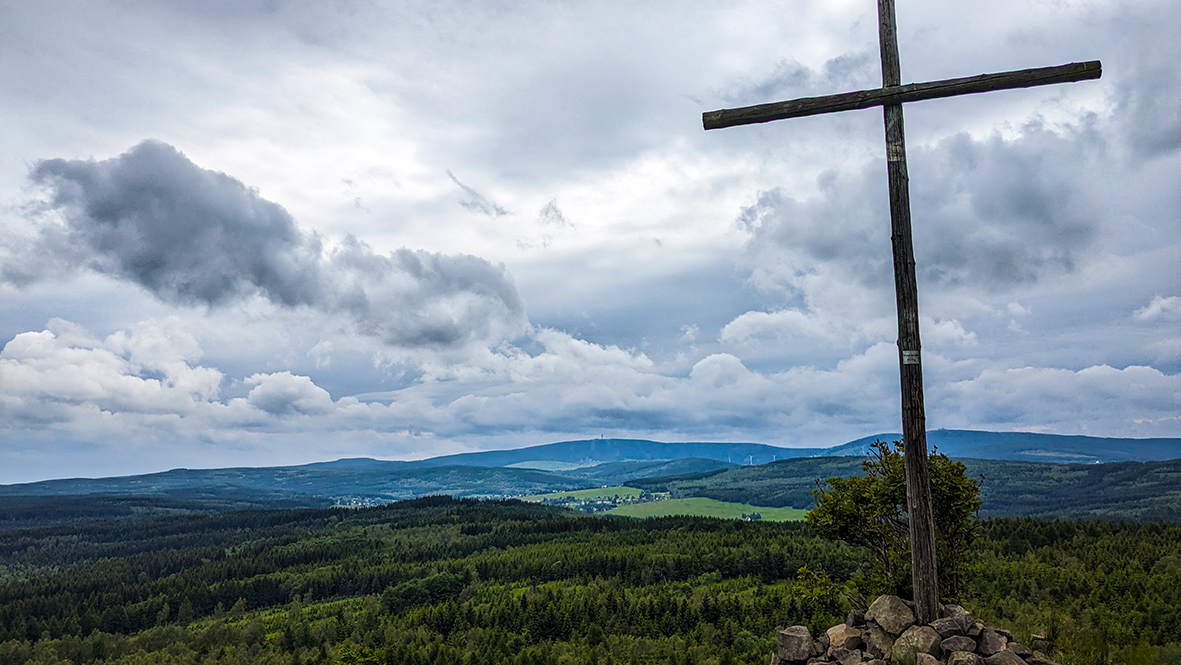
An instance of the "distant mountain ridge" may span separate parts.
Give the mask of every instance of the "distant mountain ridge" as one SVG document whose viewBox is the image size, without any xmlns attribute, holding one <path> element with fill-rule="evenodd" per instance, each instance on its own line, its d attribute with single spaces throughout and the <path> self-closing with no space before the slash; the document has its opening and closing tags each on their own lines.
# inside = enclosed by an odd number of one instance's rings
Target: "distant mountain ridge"
<svg viewBox="0 0 1181 665">
<path fill-rule="evenodd" d="M 698 442 L 669 443 L 638 439 L 594 439 L 560 442 L 515 449 L 455 454 L 406 463 L 412 467 L 456 465 L 499 467 L 531 461 L 547 460 L 591 465 L 609 462 L 670 460 L 688 458 L 712 459 L 740 465 L 765 464 L 780 460 L 807 457 L 865 456 L 874 440 L 892 441 L 902 439 L 899 433 L 879 433 L 829 448 L 809 447 L 793 448 L 754 443 L 720 443 Z M 1181 438 L 1116 438 L 1017 432 L 999 432 L 939 429 L 927 432 L 928 445 L 949 456 L 982 459 L 1033 461 L 1059 463 L 1088 463 L 1130 461 L 1157 461 L 1181 458 Z"/>
<path fill-rule="evenodd" d="M 334 503 L 368 505 L 434 494 L 471 497 L 519 496 L 627 483 L 651 489 L 664 486 L 683 496 L 701 496 L 766 506 L 796 505 L 806 501 L 816 479 L 853 473 L 875 439 L 894 440 L 899 436 L 885 432 L 831 448 L 787 448 L 754 443 L 660 442 L 637 439 L 595 439 L 562 442 L 516 449 L 467 453 L 414 461 L 392 461 L 356 458 L 284 467 L 180 469 L 144 475 L 93 479 L 61 479 L 14 485 L 0 485 L 0 523 L 36 514 L 36 502 L 55 500 L 60 515 L 83 505 L 72 497 L 92 497 L 132 516 L 136 512 L 306 506 Z M 1149 462 L 1181 458 L 1181 439 L 1125 439 L 1037 434 L 938 430 L 927 433 L 929 445 L 955 458 L 972 458 L 971 470 L 987 468 L 984 475 L 1034 479 L 1049 491 L 1044 498 L 1022 491 L 1020 483 L 994 482 L 985 486 L 992 514 L 1023 515 L 1068 515 L 1104 514 L 1104 501 L 1120 503 L 1119 516 L 1172 515 L 1179 496 L 1166 489 L 1176 466 L 1130 467 L 1123 471 L 1090 476 L 1077 470 L 1081 464 Z M 1091 500 L 1089 483 L 1107 483 L 1118 489 Z M 1138 491 L 1149 491 L 1134 507 L 1127 499 Z M 1139 482 L 1145 490 L 1128 489 Z M 1075 512 L 1061 513 L 1070 504 Z"/>
<path fill-rule="evenodd" d="M 565 490 L 572 479 L 593 479 L 604 482 L 619 482 L 634 478 L 712 472 L 727 468 L 766 464 L 787 459 L 818 457 L 864 457 L 874 440 L 894 441 L 901 435 L 883 432 L 829 448 L 791 448 L 754 443 L 696 442 L 669 443 L 639 439 L 594 439 L 567 441 L 513 449 L 464 453 L 411 461 L 399 461 L 353 458 L 285 467 L 254 467 L 211 469 L 180 469 L 144 475 L 94 479 L 64 479 L 0 486 L 0 495 L 77 494 L 118 491 L 144 491 L 199 487 L 227 488 L 264 487 L 269 490 L 308 493 L 327 480 L 352 492 L 379 477 L 385 478 L 384 486 L 397 482 L 419 486 L 411 478 L 471 477 L 457 470 L 443 473 L 442 468 L 496 468 L 503 479 L 521 482 L 531 490 L 552 482 L 555 490 Z M 934 430 L 927 433 L 928 445 L 949 456 L 975 459 L 1075 463 L 1167 460 L 1181 457 L 1181 438 L 1108 438 L 1015 432 L 993 432 L 962 430 Z M 445 483 L 437 490 L 447 492 L 457 489 Z M 397 498 L 405 498 L 404 492 L 396 491 Z"/>
<path fill-rule="evenodd" d="M 701 442 L 663 442 L 641 439 L 600 438 L 559 442 L 521 448 L 455 454 L 408 462 L 388 462 L 410 468 L 446 466 L 503 467 L 541 461 L 563 462 L 588 467 L 610 462 L 645 461 L 666 461 L 690 458 L 710 459 L 738 465 L 759 465 L 786 459 L 818 457 L 865 456 L 874 440 L 892 441 L 902 439 L 899 433 L 879 433 L 832 447 L 786 447 L 755 443 Z M 1076 463 L 1167 460 L 1181 457 L 1181 438 L 1116 438 L 1017 432 L 999 432 L 939 429 L 927 432 L 928 445 L 949 456 L 981 459 Z M 361 464 L 366 458 L 320 463 L 339 466 Z"/>
<path fill-rule="evenodd" d="M 756 443 L 690 442 L 670 443 L 639 439 L 602 438 L 561 442 L 514 449 L 454 454 L 407 463 L 417 467 L 450 466 L 472 466 L 499 467 L 531 461 L 546 460 L 585 464 L 589 466 L 610 462 L 637 461 L 665 461 L 689 458 L 711 459 L 736 464 L 763 464 L 782 459 L 832 454 L 828 448 L 788 448 Z"/>
</svg>

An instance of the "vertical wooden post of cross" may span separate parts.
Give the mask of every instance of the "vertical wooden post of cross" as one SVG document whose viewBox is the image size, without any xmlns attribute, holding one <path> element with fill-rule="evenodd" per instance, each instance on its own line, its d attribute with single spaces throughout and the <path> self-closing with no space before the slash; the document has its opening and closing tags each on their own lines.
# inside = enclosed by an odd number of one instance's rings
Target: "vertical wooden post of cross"
<svg viewBox="0 0 1181 665">
<path fill-rule="evenodd" d="M 933 511 L 928 466 L 915 263 L 912 240 L 902 104 L 883 105 L 888 171 L 888 180 L 898 324 L 898 343 L 900 359 L 902 422 L 911 546 L 911 555 L 916 616 L 921 625 L 937 619 L 938 585 L 935 552 Z M 879 32 L 883 86 L 887 89 L 901 84 L 895 17 L 894 0 L 879 0 Z"/>
</svg>

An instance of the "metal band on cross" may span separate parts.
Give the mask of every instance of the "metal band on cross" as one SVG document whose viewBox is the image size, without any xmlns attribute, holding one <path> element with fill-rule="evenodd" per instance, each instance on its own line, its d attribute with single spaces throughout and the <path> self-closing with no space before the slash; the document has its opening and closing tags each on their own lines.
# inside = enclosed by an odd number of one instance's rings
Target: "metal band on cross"
<svg viewBox="0 0 1181 665">
<path fill-rule="evenodd" d="M 925 624 L 938 618 L 938 582 L 935 555 L 933 514 L 927 456 L 915 266 L 913 254 L 902 103 L 990 91 L 1096 79 L 1101 76 L 1101 62 L 1095 61 L 930 82 L 901 85 L 894 0 L 878 0 L 880 48 L 883 84 L 879 89 L 816 97 L 703 113 L 703 125 L 706 130 L 826 113 L 883 106 L 885 130 L 897 310 L 903 432 L 914 593 L 918 623 Z"/>
</svg>

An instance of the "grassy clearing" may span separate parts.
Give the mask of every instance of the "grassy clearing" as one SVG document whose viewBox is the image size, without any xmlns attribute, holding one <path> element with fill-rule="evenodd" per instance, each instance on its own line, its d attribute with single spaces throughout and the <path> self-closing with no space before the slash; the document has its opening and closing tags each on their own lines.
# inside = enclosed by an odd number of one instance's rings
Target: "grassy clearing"
<svg viewBox="0 0 1181 665">
<path fill-rule="evenodd" d="M 725 502 L 706 498 L 694 497 L 620 506 L 607 512 L 609 514 L 640 518 L 676 515 L 686 515 L 735 519 L 740 519 L 743 514 L 758 513 L 767 521 L 795 521 L 802 520 L 807 511 L 803 509 L 766 507 L 762 507 L 746 504 Z"/>
<path fill-rule="evenodd" d="M 526 501 L 561 500 L 586 500 L 611 499 L 617 496 L 622 499 L 639 497 L 641 493 L 640 489 L 624 486 L 607 487 L 541 494 L 524 497 Z"/>
</svg>

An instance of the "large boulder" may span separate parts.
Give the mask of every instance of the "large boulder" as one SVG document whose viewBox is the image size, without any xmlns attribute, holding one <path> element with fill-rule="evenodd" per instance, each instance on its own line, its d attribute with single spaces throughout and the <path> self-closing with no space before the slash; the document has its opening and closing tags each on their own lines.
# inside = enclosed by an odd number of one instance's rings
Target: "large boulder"
<svg viewBox="0 0 1181 665">
<path fill-rule="evenodd" d="M 862 652 L 859 650 L 852 650 L 838 647 L 836 648 L 831 648 L 829 652 L 829 658 L 840 665 L 859 665 L 862 659 Z"/>
<path fill-rule="evenodd" d="M 897 596 L 887 595 L 882 595 L 873 602 L 866 613 L 866 619 L 876 623 L 893 636 L 899 635 L 915 624 L 915 617 L 913 612 L 906 602 Z"/>
<path fill-rule="evenodd" d="M 975 652 L 977 647 L 976 641 L 964 636 L 957 635 L 943 639 L 941 646 L 941 650 L 944 655 L 959 651 L 966 652 Z"/>
<path fill-rule="evenodd" d="M 888 658 L 894 643 L 894 638 L 888 634 L 885 630 L 875 623 L 867 623 L 866 627 L 862 631 L 862 640 L 864 644 L 864 650 L 876 659 L 883 659 Z"/>
<path fill-rule="evenodd" d="M 942 639 L 933 628 L 925 626 L 912 626 L 896 639 L 891 650 L 891 660 L 896 663 L 901 662 L 915 662 L 918 654 L 925 653 L 934 656 L 940 652 L 940 646 Z"/>
<path fill-rule="evenodd" d="M 1012 652 L 1016 655 L 1024 659 L 1033 655 L 1033 651 L 1024 645 L 1014 641 L 1010 640 L 1005 649 Z"/>
<path fill-rule="evenodd" d="M 930 654 L 920 653 L 916 657 L 916 665 L 941 665 L 939 660 Z"/>
<path fill-rule="evenodd" d="M 947 658 L 946 665 L 983 665 L 983 659 L 978 655 L 974 653 L 962 651 L 954 651 Z"/>
<path fill-rule="evenodd" d="M 829 654 L 831 658 L 832 651 L 839 648 L 850 650 L 859 650 L 862 646 L 862 639 L 861 630 L 848 624 L 839 624 L 828 629 L 826 633 L 830 643 Z"/>
<path fill-rule="evenodd" d="M 951 617 L 937 619 L 929 624 L 934 629 L 944 638 L 950 637 L 956 635 L 962 635 L 963 631 L 959 623 Z"/>
<path fill-rule="evenodd" d="M 945 608 L 944 617 L 949 618 L 955 621 L 962 632 L 966 634 L 971 629 L 975 622 L 974 616 L 959 605 L 950 605 Z"/>
<path fill-rule="evenodd" d="M 825 657 L 830 647 L 830 642 L 827 634 L 823 634 L 813 641 L 812 655 L 815 657 Z"/>
<path fill-rule="evenodd" d="M 806 626 L 792 626 L 777 632 L 778 656 L 780 660 L 792 662 L 805 662 L 812 654 L 813 640 Z"/>
<path fill-rule="evenodd" d="M 967 610 L 958 604 L 949 604 L 944 606 L 940 614 L 941 618 L 957 618 L 963 615 L 971 616 Z"/>
<path fill-rule="evenodd" d="M 1007 639 L 991 628 L 984 628 L 981 633 L 978 639 L 977 653 L 986 658 L 1005 650 Z"/>
</svg>

